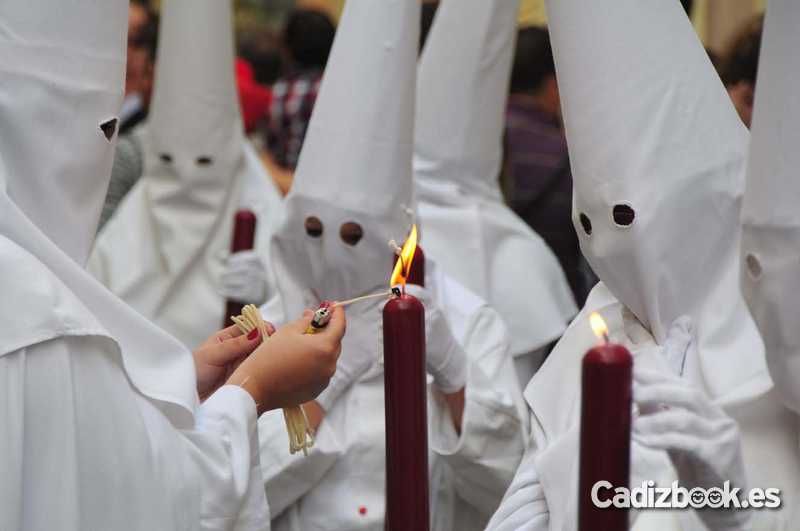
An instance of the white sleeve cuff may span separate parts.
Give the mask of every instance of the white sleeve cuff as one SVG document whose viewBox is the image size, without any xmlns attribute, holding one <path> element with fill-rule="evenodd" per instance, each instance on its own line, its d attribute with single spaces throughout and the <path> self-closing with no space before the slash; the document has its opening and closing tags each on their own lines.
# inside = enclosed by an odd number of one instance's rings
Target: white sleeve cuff
<svg viewBox="0 0 800 531">
<path fill-rule="evenodd" d="M 203 404 L 201 408 L 204 414 L 220 413 L 226 415 L 236 415 L 241 414 L 244 421 L 249 425 L 254 425 L 257 418 L 257 406 L 252 396 L 246 390 L 239 386 L 227 384 L 221 387 L 210 396 Z"/>
</svg>

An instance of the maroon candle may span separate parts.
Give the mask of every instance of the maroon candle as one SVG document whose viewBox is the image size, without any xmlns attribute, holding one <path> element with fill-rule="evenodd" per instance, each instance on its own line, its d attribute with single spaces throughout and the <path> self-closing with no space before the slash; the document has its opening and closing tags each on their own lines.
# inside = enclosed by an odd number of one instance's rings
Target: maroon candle
<svg viewBox="0 0 800 531">
<path fill-rule="evenodd" d="M 383 308 L 386 454 L 386 531 L 429 531 L 429 497 L 427 415 L 427 393 L 425 347 L 425 308 L 418 299 L 405 293 L 405 284 L 413 274 L 415 283 L 424 284 L 424 258 L 416 254 L 416 226 L 401 251 L 402 261 L 396 265 L 390 284 L 394 285 L 399 282 L 403 285 L 401 294 L 392 298 Z"/>
<path fill-rule="evenodd" d="M 629 487 L 632 383 L 632 355 L 623 345 L 609 343 L 605 332 L 602 328 L 599 333 L 604 339 L 604 343 L 589 350 L 584 357 L 582 369 L 582 395 L 579 496 L 579 531 L 628 531 L 628 511 L 624 509 L 596 507 L 592 499 L 592 489 L 597 482 L 606 481 L 612 485 L 597 489 L 597 499 L 610 501 L 613 497 L 615 487 Z M 594 327 L 600 315 L 593 314 L 592 319 Z"/>
<path fill-rule="evenodd" d="M 424 308 L 420 301 L 411 295 L 405 294 L 390 300 L 385 306 L 383 312 L 385 392 L 386 441 L 386 531 L 427 531 L 429 527 L 428 452 L 427 427 L 427 395 L 425 353 L 425 321 Z"/>
<path fill-rule="evenodd" d="M 234 219 L 234 224 L 231 243 L 231 253 L 253 249 L 257 221 L 256 216 L 250 209 L 243 209 L 236 212 Z M 225 315 L 223 323 L 223 328 L 231 324 L 231 317 L 241 314 L 243 308 L 247 301 L 238 301 L 228 300 L 226 302 Z"/>
</svg>

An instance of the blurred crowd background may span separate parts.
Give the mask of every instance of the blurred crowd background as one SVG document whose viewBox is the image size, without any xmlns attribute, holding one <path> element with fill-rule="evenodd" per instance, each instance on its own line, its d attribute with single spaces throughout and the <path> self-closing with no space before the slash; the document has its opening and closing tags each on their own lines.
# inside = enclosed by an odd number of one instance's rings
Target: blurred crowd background
<svg viewBox="0 0 800 531">
<path fill-rule="evenodd" d="M 245 128 L 261 155 L 262 161 L 284 195 L 291 187 L 292 177 L 333 39 L 344 0 L 236 0 L 237 76 Z M 549 244 L 561 262 L 580 306 L 595 281 L 580 253 L 571 220 L 571 180 L 567 147 L 561 125 L 559 99 L 542 0 L 522 0 L 517 50 L 510 86 L 505 137 L 505 163 L 500 176 L 508 203 Z M 682 0 L 684 6 L 720 74 L 744 123 L 750 125 L 762 20 L 766 0 Z M 121 137 L 105 220 L 114 211 L 116 197 L 121 199 L 141 173 L 135 142 L 126 142 L 124 134 L 146 118 L 152 88 L 158 36 L 158 0 L 131 0 L 129 25 L 126 97 L 121 115 Z M 424 1 L 423 38 L 435 15 L 436 1 Z"/>
</svg>

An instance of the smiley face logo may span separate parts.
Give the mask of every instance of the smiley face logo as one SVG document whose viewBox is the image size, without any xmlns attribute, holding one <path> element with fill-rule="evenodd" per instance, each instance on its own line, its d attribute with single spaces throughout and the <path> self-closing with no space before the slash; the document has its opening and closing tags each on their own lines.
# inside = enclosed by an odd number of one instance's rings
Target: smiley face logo
<svg viewBox="0 0 800 531">
<path fill-rule="evenodd" d="M 706 498 L 706 494 L 704 490 L 700 488 L 693 488 L 689 493 L 690 504 L 692 508 L 698 509 L 702 508 L 705 504 Z"/>
<path fill-rule="evenodd" d="M 706 494 L 707 504 L 708 507 L 715 509 L 721 508 L 723 504 L 723 493 L 721 489 L 716 487 L 708 490 Z"/>
</svg>

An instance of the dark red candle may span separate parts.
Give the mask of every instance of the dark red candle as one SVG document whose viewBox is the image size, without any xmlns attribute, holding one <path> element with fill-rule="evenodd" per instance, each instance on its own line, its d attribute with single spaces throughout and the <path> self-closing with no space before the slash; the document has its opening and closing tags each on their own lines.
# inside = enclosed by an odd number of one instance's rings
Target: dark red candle
<svg viewBox="0 0 800 531">
<path fill-rule="evenodd" d="M 592 499 L 592 489 L 599 481 L 607 481 L 612 486 L 596 489 L 597 497 L 603 501 L 610 501 L 613 497 L 615 487 L 629 487 L 632 383 L 632 355 L 623 345 L 608 343 L 607 338 L 605 343 L 589 350 L 584 357 L 582 369 L 582 395 L 579 496 L 579 531 L 628 531 L 628 511 L 624 509 L 596 507 Z"/>
<path fill-rule="evenodd" d="M 427 381 L 425 353 L 425 308 L 418 299 L 405 293 L 405 284 L 410 281 L 424 285 L 424 259 L 417 245 L 417 229 L 414 225 L 391 274 L 390 285 L 402 284 L 402 289 L 383 308 L 386 454 L 386 531 L 429 531 L 429 499 L 427 413 Z"/>
<path fill-rule="evenodd" d="M 236 212 L 234 219 L 234 224 L 231 242 L 231 253 L 253 249 L 254 245 L 255 235 L 257 220 L 255 213 L 248 209 L 243 209 Z M 244 306 L 249 302 L 245 301 L 236 301 L 228 300 L 226 302 L 225 315 L 223 323 L 223 328 L 229 326 L 232 322 L 230 317 L 240 315 Z"/>
<path fill-rule="evenodd" d="M 427 531 L 429 527 L 428 450 L 427 425 L 427 395 L 425 349 L 425 314 L 423 304 L 412 295 L 404 294 L 390 300 L 383 309 L 386 439 L 386 531 Z"/>
</svg>

